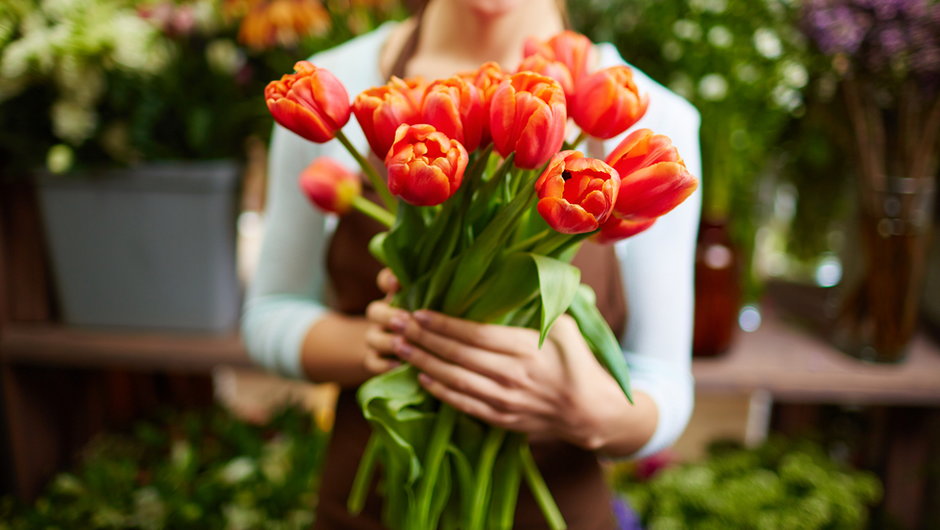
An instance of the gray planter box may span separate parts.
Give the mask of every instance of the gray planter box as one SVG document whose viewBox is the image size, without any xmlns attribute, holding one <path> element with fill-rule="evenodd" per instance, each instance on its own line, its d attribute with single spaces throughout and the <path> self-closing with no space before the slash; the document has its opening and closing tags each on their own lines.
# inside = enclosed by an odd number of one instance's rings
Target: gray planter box
<svg viewBox="0 0 940 530">
<path fill-rule="evenodd" d="M 67 325 L 221 332 L 233 330 L 238 320 L 240 297 L 236 268 L 235 239 L 236 192 L 241 168 L 231 161 L 150 164 L 132 168 L 64 175 L 40 175 L 38 184 L 41 207 L 62 316 Z"/>
</svg>

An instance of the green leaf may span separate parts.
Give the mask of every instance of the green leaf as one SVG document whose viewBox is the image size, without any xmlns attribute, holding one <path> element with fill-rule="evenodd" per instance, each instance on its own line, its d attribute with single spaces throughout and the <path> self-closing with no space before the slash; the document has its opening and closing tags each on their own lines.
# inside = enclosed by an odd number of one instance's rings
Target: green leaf
<svg viewBox="0 0 940 530">
<path fill-rule="evenodd" d="M 629 401 L 633 403 L 630 386 L 629 369 L 618 340 L 596 306 L 596 297 L 594 292 L 588 285 L 582 285 L 578 287 L 576 295 L 568 310 L 576 322 L 583 336 L 598 360 L 615 379 Z"/>
<path fill-rule="evenodd" d="M 509 256 L 503 261 L 493 266 L 493 273 L 473 292 L 478 297 L 464 315 L 466 319 L 482 322 L 495 322 L 508 313 L 519 308 L 537 296 L 539 286 L 537 273 L 531 255 L 524 253 L 516 253 Z"/>
<path fill-rule="evenodd" d="M 388 231 L 384 231 L 378 233 L 370 239 L 368 247 L 370 252 L 378 261 L 384 265 L 388 266 L 384 244 L 385 240 L 388 235 Z"/>
<path fill-rule="evenodd" d="M 366 419 L 371 424 L 373 431 L 381 436 L 389 458 L 404 466 L 406 485 L 413 485 L 421 475 L 422 467 L 418 455 L 423 454 L 426 434 L 433 427 L 434 414 L 426 410 L 431 398 L 417 381 L 417 370 L 410 365 L 404 365 L 370 379 L 359 388 L 357 397 Z M 386 468 L 391 464 L 385 462 Z"/>
<path fill-rule="evenodd" d="M 552 325 L 559 316 L 567 311 L 576 295 L 580 281 L 580 270 L 569 263 L 552 258 L 536 254 L 529 254 L 533 259 L 537 269 L 542 306 L 539 347 L 541 347 Z"/>
</svg>

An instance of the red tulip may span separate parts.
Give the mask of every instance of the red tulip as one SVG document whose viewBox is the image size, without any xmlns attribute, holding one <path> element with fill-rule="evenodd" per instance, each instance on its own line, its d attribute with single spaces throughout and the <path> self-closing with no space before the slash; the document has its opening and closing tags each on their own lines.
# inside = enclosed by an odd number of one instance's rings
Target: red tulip
<svg viewBox="0 0 940 530">
<path fill-rule="evenodd" d="M 543 165 L 560 149 L 563 143 L 567 117 L 564 94 L 560 85 L 552 79 L 532 72 L 520 72 L 502 82 L 493 95 L 490 112 L 490 126 L 496 150 L 504 157 L 515 151 L 515 166 L 525 169 L 533 169 Z"/>
<path fill-rule="evenodd" d="M 569 109 L 574 120 L 586 134 L 597 138 L 608 139 L 620 134 L 636 123 L 646 112 L 649 102 L 648 94 L 640 94 L 634 81 L 632 70 L 628 67 L 622 65 L 604 69 L 581 78 L 576 85 L 573 100 L 569 102 Z"/>
<path fill-rule="evenodd" d="M 617 199 L 620 182 L 618 172 L 602 161 L 586 157 L 578 151 L 567 150 L 556 154 L 535 184 L 539 199 L 537 206 L 538 212 L 552 228 L 561 233 L 574 234 L 594 231 L 607 220 Z"/>
<path fill-rule="evenodd" d="M 461 143 L 436 130 L 433 126 L 425 124 L 402 125 L 397 129 L 394 143 L 388 153 L 385 163 L 388 170 L 388 184 L 391 192 L 411 204 L 419 206 L 431 206 L 439 204 L 451 197 L 461 184 L 468 161 L 468 153 Z"/>
<path fill-rule="evenodd" d="M 308 166 L 300 175 L 299 184 L 303 192 L 316 206 L 325 211 L 342 215 L 348 212 L 352 207 L 353 200 L 361 194 L 361 182 L 359 176 L 329 157 L 320 157 Z"/>
<path fill-rule="evenodd" d="M 618 171 L 621 177 L 620 192 L 610 219 L 602 226 L 598 239 L 602 241 L 613 241 L 634 235 L 650 227 L 657 218 L 667 213 L 684 201 L 698 187 L 698 182 L 689 172 L 669 138 L 646 129 L 641 129 L 629 134 L 608 157 L 606 162 Z"/>
<path fill-rule="evenodd" d="M 554 36 L 547 41 L 541 42 L 531 38 L 526 41 L 524 49 L 524 56 L 541 55 L 547 59 L 560 62 L 569 68 L 573 81 L 577 83 L 581 77 L 587 74 L 591 63 L 594 47 L 592 42 L 585 36 L 572 31 L 566 30 Z"/>
<path fill-rule="evenodd" d="M 411 124 L 416 123 L 420 113 L 422 100 L 426 84 L 422 78 L 403 80 L 393 76 L 387 85 L 370 88 L 359 94 L 353 102 L 352 109 L 373 151 L 380 159 L 384 159 L 394 141 L 397 128 L 402 124 Z"/>
<path fill-rule="evenodd" d="M 299 135 L 313 142 L 322 143 L 331 140 L 335 135 L 348 121 L 350 114 L 350 107 L 348 94 L 339 80 L 328 71 L 317 67 L 306 61 L 299 61 L 294 66 L 295 74 L 285 74 L 279 81 L 272 81 L 265 87 L 265 98 L 268 109 L 278 123 Z"/>
<path fill-rule="evenodd" d="M 531 71 L 551 78 L 557 81 L 562 87 L 566 96 L 566 101 L 570 101 L 574 94 L 574 85 L 571 74 L 567 66 L 561 62 L 548 59 L 544 56 L 539 54 L 534 54 L 523 59 L 516 71 Z"/>
<path fill-rule="evenodd" d="M 436 81 L 427 88 L 422 105 L 420 121 L 432 125 L 436 129 L 451 138 L 461 142 L 468 151 L 473 151 L 480 145 L 486 116 L 477 87 L 457 76 L 448 79 Z"/>
</svg>

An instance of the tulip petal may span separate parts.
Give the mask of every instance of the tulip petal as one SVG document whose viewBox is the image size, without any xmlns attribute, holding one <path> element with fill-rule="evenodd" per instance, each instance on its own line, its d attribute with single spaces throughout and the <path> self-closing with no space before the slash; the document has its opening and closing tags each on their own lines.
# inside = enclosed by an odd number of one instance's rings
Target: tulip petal
<svg viewBox="0 0 940 530">
<path fill-rule="evenodd" d="M 540 200 L 537 204 L 537 210 L 550 227 L 561 233 L 574 234 L 590 232 L 598 228 L 598 223 L 595 217 L 579 206 L 570 204 L 562 199 L 548 197 Z"/>
<path fill-rule="evenodd" d="M 593 238 L 599 243 L 612 243 L 638 234 L 648 229 L 655 223 L 656 219 L 630 219 L 620 218 L 612 215 L 607 222 L 600 226 L 600 231 Z"/>
</svg>

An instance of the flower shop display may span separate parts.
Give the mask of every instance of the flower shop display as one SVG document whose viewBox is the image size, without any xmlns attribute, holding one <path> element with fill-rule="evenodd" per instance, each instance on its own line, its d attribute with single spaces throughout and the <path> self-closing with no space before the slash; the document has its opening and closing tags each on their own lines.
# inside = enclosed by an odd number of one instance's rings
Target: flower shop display
<svg viewBox="0 0 940 530">
<path fill-rule="evenodd" d="M 712 233 L 708 239 L 728 242 L 717 246 L 704 239 L 698 250 L 700 266 L 696 274 L 696 340 L 694 355 L 709 356 L 725 352 L 737 330 L 740 304 L 755 301 L 761 293 L 760 279 L 752 271 L 752 252 L 759 243 L 758 221 L 761 208 L 760 184 L 764 175 L 772 171 L 786 144 L 788 125 L 804 113 L 804 95 L 810 80 L 805 40 L 795 23 L 798 18 L 796 3 L 780 0 L 753 2 L 730 2 L 726 0 L 646 0 L 641 2 L 570 0 L 570 11 L 575 27 L 589 28 L 592 39 L 612 42 L 643 71 L 695 105 L 709 134 L 702 134 L 702 176 L 703 198 L 702 229 Z M 709 289 L 708 281 L 721 282 L 723 288 Z M 719 257 L 729 250 L 733 255 Z M 710 252 L 713 260 L 704 258 Z"/>
<path fill-rule="evenodd" d="M 14 530 L 39 528 L 244 529 L 254 528 L 305 529 L 313 523 L 321 463 L 328 437 L 326 431 L 315 422 L 312 413 L 298 406 L 289 406 L 275 412 L 261 424 L 250 424 L 219 408 L 200 411 L 164 411 L 155 418 L 138 422 L 125 432 L 106 432 L 91 440 L 79 456 L 76 466 L 55 476 L 40 497 L 27 506 L 9 498 L 0 498 L 0 530 Z"/>
<path fill-rule="evenodd" d="M 839 123 L 846 126 L 853 141 L 852 160 L 857 176 L 858 231 L 862 256 L 858 280 L 843 293 L 842 310 L 836 321 L 835 339 L 842 349 L 860 358 L 880 362 L 896 362 L 902 360 L 918 319 L 919 301 L 925 273 L 927 250 L 931 236 L 937 181 L 940 128 L 940 5 L 926 0 L 875 2 L 860 0 L 810 0 L 803 7 L 803 27 L 822 53 L 830 59 L 831 75 L 836 77 L 847 117 Z"/>
<path fill-rule="evenodd" d="M 615 488 L 625 495 L 642 520 L 643 527 L 652 530 L 671 528 L 761 528 L 850 529 L 865 528 L 870 509 L 881 497 L 882 485 L 874 474 L 845 468 L 825 454 L 820 446 L 808 440 L 791 440 L 776 438 L 750 450 L 727 443 L 715 443 L 710 447 L 709 456 L 699 462 L 666 465 L 650 476 L 644 474 L 642 462 L 619 464 L 611 473 Z"/>
<path fill-rule="evenodd" d="M 370 242 L 370 251 L 395 274 L 401 286 L 392 303 L 411 311 L 423 309 L 479 321 L 539 329 L 541 346 L 555 320 L 566 312 L 574 318 L 593 352 L 630 398 L 627 366 L 618 342 L 594 305 L 594 292 L 580 284 L 580 271 L 569 263 L 584 239 L 613 242 L 642 232 L 688 197 L 698 186 L 669 139 L 648 130 L 635 130 L 603 161 L 576 150 L 585 137 L 611 138 L 628 130 L 644 113 L 649 100 L 636 89 L 631 68 L 621 66 L 590 72 L 590 40 L 568 31 L 545 42 L 529 41 L 518 72 L 501 72 L 494 63 L 444 80 L 396 79 L 358 94 L 351 103 L 343 85 L 329 72 L 305 61 L 264 89 L 267 106 L 277 122 L 312 142 L 340 141 L 353 156 L 379 196 L 379 204 L 362 198 L 348 171 L 329 160 L 316 160 L 300 177 L 301 189 L 320 207 L 338 214 L 355 208 L 389 227 Z M 373 430 L 349 499 L 350 512 L 361 511 L 372 473 L 379 466 L 382 471 L 385 523 L 392 528 L 508 528 L 512 524 L 518 487 L 524 479 L 552 529 L 566 525 L 537 469 L 524 435 L 485 425 L 432 398 L 419 383 L 417 370 L 405 364 L 364 383 L 357 394 L 363 413 Z M 386 180 L 347 139 L 342 129 L 354 114 L 374 154 L 385 163 Z M 581 131 L 574 140 L 566 134 L 570 116 Z"/>
<path fill-rule="evenodd" d="M 264 104 L 255 98 L 268 79 L 294 62 L 287 57 L 305 56 L 366 30 L 395 13 L 392 2 L 358 3 L 330 14 L 319 2 L 190 0 L 11 0 L 0 5 L 0 136 L 0 174 L 5 179 L 32 178 L 39 196 L 57 297 L 64 322 L 69 325 L 221 332 L 232 332 L 238 321 L 241 291 L 236 269 L 236 220 L 243 169 L 250 141 L 262 145 L 272 129 Z"/>
</svg>

